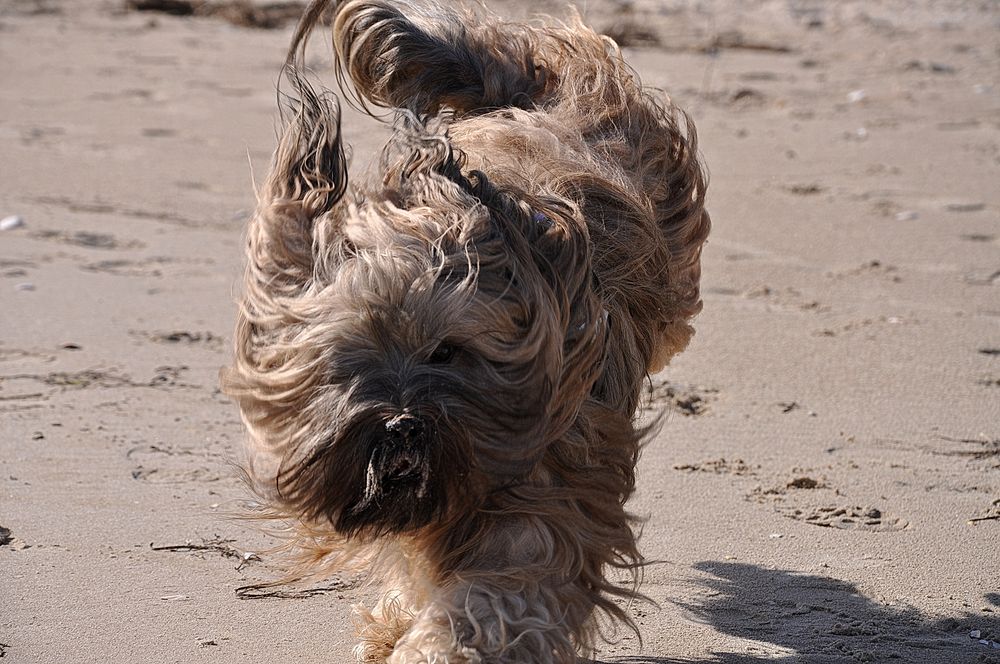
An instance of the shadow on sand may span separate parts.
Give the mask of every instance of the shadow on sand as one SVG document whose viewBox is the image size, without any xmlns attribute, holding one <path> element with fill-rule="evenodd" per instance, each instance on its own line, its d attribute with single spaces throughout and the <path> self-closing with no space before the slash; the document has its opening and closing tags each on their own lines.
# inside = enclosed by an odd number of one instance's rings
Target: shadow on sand
<svg viewBox="0 0 1000 664">
<path fill-rule="evenodd" d="M 822 664 L 886 661 L 927 664 L 1000 664 L 1000 649 L 969 636 L 977 629 L 982 640 L 1000 642 L 1000 593 L 986 594 L 989 611 L 974 606 L 955 618 L 938 619 L 923 614 L 913 607 L 896 604 L 881 604 L 862 595 L 855 585 L 831 578 L 728 562 L 702 562 L 694 567 L 712 577 L 698 580 L 704 600 L 674 601 L 694 619 L 722 633 L 775 646 L 774 652 L 716 653 L 693 659 L 651 655 L 624 657 L 597 661 L 592 664 L 729 664 L 763 662 L 804 662 Z"/>
</svg>

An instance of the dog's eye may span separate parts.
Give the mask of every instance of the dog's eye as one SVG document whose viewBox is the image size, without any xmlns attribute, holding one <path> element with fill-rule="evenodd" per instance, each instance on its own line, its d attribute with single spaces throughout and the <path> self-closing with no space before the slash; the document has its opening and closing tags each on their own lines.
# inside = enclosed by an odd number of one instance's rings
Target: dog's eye
<svg viewBox="0 0 1000 664">
<path fill-rule="evenodd" d="M 434 350 L 429 357 L 429 362 L 435 364 L 444 364 L 450 362 L 457 350 L 455 346 L 442 341 Z"/>
</svg>

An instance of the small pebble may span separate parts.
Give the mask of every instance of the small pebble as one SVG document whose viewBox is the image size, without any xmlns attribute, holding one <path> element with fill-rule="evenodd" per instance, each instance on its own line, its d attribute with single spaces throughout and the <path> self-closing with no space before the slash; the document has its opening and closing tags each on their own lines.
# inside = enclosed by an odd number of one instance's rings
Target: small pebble
<svg viewBox="0 0 1000 664">
<path fill-rule="evenodd" d="M 981 631 L 979 630 L 971 630 L 969 636 L 972 639 L 979 639 L 981 636 Z"/>
<path fill-rule="evenodd" d="M 12 230 L 24 225 L 24 221 L 22 217 L 18 215 L 11 215 L 0 220 L 0 231 Z"/>
<path fill-rule="evenodd" d="M 16 285 L 14 290 L 23 291 L 35 291 L 35 284 L 28 282 L 24 282 Z"/>
<path fill-rule="evenodd" d="M 896 214 L 895 217 L 896 221 L 909 221 L 916 220 L 920 215 L 915 211 L 909 210 L 907 211 L 902 211 Z"/>
<path fill-rule="evenodd" d="M 868 130 L 862 126 L 856 129 L 857 130 L 844 132 L 843 137 L 845 140 L 854 141 L 865 141 L 868 137 Z"/>
<path fill-rule="evenodd" d="M 781 533 L 771 533 L 768 538 L 775 539 L 781 539 L 785 536 Z"/>
<path fill-rule="evenodd" d="M 853 103 L 857 103 L 862 101 L 867 98 L 867 94 L 865 90 L 861 89 L 857 89 L 852 91 L 848 93 L 847 98 L 848 102 Z"/>
</svg>

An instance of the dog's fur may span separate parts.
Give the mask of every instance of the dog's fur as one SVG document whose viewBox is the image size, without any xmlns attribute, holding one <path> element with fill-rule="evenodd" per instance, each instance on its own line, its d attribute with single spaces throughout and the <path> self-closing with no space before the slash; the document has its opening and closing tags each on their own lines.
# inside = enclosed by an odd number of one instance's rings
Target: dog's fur
<svg viewBox="0 0 1000 664">
<path fill-rule="evenodd" d="M 514 24 L 415 0 L 314 1 L 307 10 L 289 52 L 292 109 L 250 227 L 245 292 L 237 326 L 235 364 L 223 374 L 226 390 L 237 398 L 250 434 L 248 472 L 270 515 L 287 521 L 299 575 L 367 571 L 384 591 L 374 611 L 360 610 L 358 661 L 415 664 L 571 662 L 600 636 L 601 616 L 632 625 L 621 600 L 636 597 L 637 589 L 608 577 L 615 568 L 635 574 L 641 560 L 625 502 L 631 494 L 642 432 L 633 421 L 643 380 L 686 346 L 692 333 L 689 321 L 700 309 L 700 250 L 711 225 L 704 206 L 706 180 L 698 159 L 694 128 L 685 114 L 642 87 L 615 44 L 573 19 L 568 24 Z M 331 17 L 342 88 L 361 104 L 399 109 L 396 132 L 383 154 L 376 179 L 349 182 L 336 97 L 314 92 L 300 71 L 306 38 L 325 11 Z"/>
</svg>

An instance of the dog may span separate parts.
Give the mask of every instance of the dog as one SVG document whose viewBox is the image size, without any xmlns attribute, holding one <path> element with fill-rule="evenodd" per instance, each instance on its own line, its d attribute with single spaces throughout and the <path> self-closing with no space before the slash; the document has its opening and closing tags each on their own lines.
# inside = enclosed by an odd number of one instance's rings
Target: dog
<svg viewBox="0 0 1000 664">
<path fill-rule="evenodd" d="M 705 208 L 706 181 L 691 120 L 664 96 L 644 88 L 615 43 L 573 17 L 564 22 L 512 24 L 487 13 L 416 0 L 316 0 L 307 7 L 288 51 L 285 126 L 248 230 L 248 259 L 232 364 L 223 373 L 224 389 L 238 402 L 248 433 L 246 471 L 268 517 L 285 524 L 291 571 L 297 578 L 363 573 L 382 589 L 376 607 L 358 610 L 357 661 L 417 664 L 574 662 L 620 624 L 636 629 L 627 609 L 637 590 L 642 561 L 636 542 L 637 521 L 623 506 L 634 490 L 636 461 L 646 432 L 634 419 L 644 380 L 689 344 L 692 318 L 700 311 L 700 254 L 711 224 Z M 309 33 L 327 18 L 331 23 L 340 91 L 360 107 L 395 109 L 395 131 L 368 177 L 349 175 L 338 97 L 309 83 L 302 64 Z"/>
</svg>

